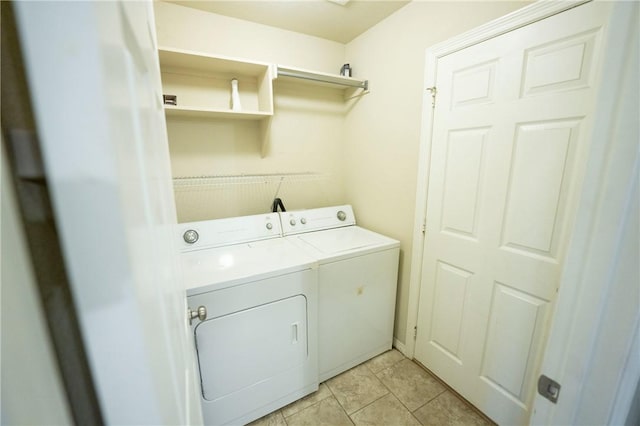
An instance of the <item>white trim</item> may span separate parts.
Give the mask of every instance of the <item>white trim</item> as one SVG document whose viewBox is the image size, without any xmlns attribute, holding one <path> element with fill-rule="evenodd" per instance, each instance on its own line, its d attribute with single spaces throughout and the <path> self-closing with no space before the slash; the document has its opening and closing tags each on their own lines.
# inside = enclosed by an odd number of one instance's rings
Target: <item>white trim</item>
<svg viewBox="0 0 640 426">
<path fill-rule="evenodd" d="M 406 352 L 406 346 L 396 338 L 394 338 L 393 341 L 393 347 L 395 348 L 404 355 L 407 356 L 408 356 Z"/>
<path fill-rule="evenodd" d="M 415 352 L 415 340 L 412 336 L 417 323 L 419 304 L 424 236 L 422 232 L 422 226 L 426 217 L 426 212 L 431 144 L 431 138 L 433 123 L 433 111 L 430 107 L 431 103 L 431 94 L 425 89 L 435 86 L 438 60 L 443 57 L 487 40 L 515 30 L 586 3 L 591 0 L 579 0 L 577 1 L 541 1 L 530 5 L 431 47 L 426 50 L 425 71 L 425 82 L 423 94 L 423 112 L 422 127 L 418 163 L 418 172 L 412 253 L 406 329 L 405 355 L 412 359 Z"/>
<path fill-rule="evenodd" d="M 631 411 L 633 404 L 633 399 L 637 391 L 640 378 L 640 363 L 636 357 L 640 352 L 640 316 L 636 321 L 631 345 L 625 365 L 612 410 L 611 418 L 609 420 L 609 424 L 636 424 L 627 417 L 631 415 Z"/>
<path fill-rule="evenodd" d="M 591 1 L 592 0 L 578 0 L 576 1 L 540 1 L 489 22 L 436 45 L 426 50 L 438 58 L 445 56 L 474 45 L 539 21 Z"/>
</svg>

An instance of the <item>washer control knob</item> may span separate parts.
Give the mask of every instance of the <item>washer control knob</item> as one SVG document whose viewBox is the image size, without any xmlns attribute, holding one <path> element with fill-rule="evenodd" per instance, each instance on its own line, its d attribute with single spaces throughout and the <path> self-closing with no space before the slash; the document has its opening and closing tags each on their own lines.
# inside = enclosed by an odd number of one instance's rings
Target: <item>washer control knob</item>
<svg viewBox="0 0 640 426">
<path fill-rule="evenodd" d="M 338 211 L 337 216 L 337 218 L 341 221 L 347 220 L 346 219 L 347 216 L 345 212 L 341 210 L 342 211 Z"/>
<path fill-rule="evenodd" d="M 183 234 L 183 238 L 185 242 L 189 244 L 193 244 L 198 241 L 199 237 L 198 233 L 194 230 L 188 230 Z"/>
<path fill-rule="evenodd" d="M 296 221 L 293 217 L 289 222 L 291 226 L 295 226 L 296 225 Z"/>
<path fill-rule="evenodd" d="M 300 221 L 300 223 L 304 225 L 305 224 L 307 223 L 306 218 L 301 218 Z"/>
<path fill-rule="evenodd" d="M 266 225 L 266 228 L 269 230 L 271 230 L 273 227 L 272 223 L 268 222 Z"/>
</svg>

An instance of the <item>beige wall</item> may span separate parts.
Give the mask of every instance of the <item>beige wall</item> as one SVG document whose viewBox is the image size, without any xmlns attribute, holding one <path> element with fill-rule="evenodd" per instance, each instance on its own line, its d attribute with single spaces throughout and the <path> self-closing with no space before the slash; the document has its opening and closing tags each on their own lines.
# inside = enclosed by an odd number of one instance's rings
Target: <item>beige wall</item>
<svg viewBox="0 0 640 426">
<path fill-rule="evenodd" d="M 268 133 L 268 153 L 263 159 L 260 147 L 265 138 L 259 122 L 221 119 L 171 119 L 167 121 L 173 177 L 198 176 L 218 176 L 214 179 L 182 181 L 176 188 L 177 214 L 180 222 L 262 213 L 267 212 L 277 190 L 288 209 L 311 208 L 344 203 L 343 133 L 346 108 L 341 90 L 316 86 L 298 82 L 284 82 L 277 80 L 274 84 L 274 114 Z M 337 72 L 344 61 L 345 45 L 335 42 L 162 2 L 155 2 L 154 7 L 159 45 L 256 61 L 279 64 L 327 72 Z M 234 175 L 268 175 L 264 178 L 233 178 Z M 285 176 L 281 184 L 280 178 L 270 175 Z"/>
<path fill-rule="evenodd" d="M 260 159 L 258 125 L 245 122 L 212 121 L 205 123 L 186 121 L 168 123 L 174 176 L 310 172 L 316 173 L 315 177 L 285 180 L 280 192 L 288 208 L 306 208 L 343 203 L 353 204 L 359 224 L 401 240 L 401 254 L 395 330 L 395 335 L 400 342 L 405 343 L 413 223 L 420 133 L 425 52 L 426 48 L 524 6 L 526 2 L 448 2 L 414 1 L 346 45 L 161 2 L 155 3 L 159 45 L 167 46 L 282 64 L 335 73 L 345 61 L 354 68 L 354 77 L 370 79 L 371 93 L 346 103 L 338 90 L 275 82 L 275 114 L 271 128 L 271 155 Z M 184 221 L 256 213 L 271 201 L 277 184 L 272 181 L 262 184 L 215 186 L 197 186 L 190 190 L 176 192 L 179 220 Z"/>
<path fill-rule="evenodd" d="M 388 235 L 401 241 L 401 259 L 397 300 L 395 336 L 403 344 L 406 338 L 407 310 L 409 287 L 419 143 L 421 122 L 425 53 L 426 48 L 526 5 L 522 2 L 451 2 L 413 1 L 347 45 L 345 60 L 353 65 L 355 77 L 369 78 L 371 90 L 350 112 L 345 122 L 345 184 L 346 198 L 352 205 L 361 225 Z"/>
</svg>

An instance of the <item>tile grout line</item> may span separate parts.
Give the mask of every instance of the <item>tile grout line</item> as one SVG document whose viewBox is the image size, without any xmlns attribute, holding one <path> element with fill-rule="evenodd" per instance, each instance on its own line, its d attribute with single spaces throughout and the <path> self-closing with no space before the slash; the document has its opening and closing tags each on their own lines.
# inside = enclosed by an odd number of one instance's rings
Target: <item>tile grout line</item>
<svg viewBox="0 0 640 426">
<path fill-rule="evenodd" d="M 412 411 L 397 395 L 390 390 L 390 393 L 393 394 L 396 399 L 406 408 L 409 413 L 413 416 L 413 413 L 428 404 L 439 396 L 447 390 L 445 388 L 444 390 L 414 410 Z M 419 421 L 418 421 L 421 425 L 423 423 Z"/>
<path fill-rule="evenodd" d="M 412 415 L 416 412 L 430 403 L 443 394 L 449 390 L 449 387 L 442 382 L 439 378 L 434 375 L 427 369 L 421 364 L 417 362 L 413 359 L 410 359 L 410 361 L 419 367 L 440 384 L 443 385 L 443 390 L 420 406 L 413 411 L 409 410 Z M 422 424 L 419 420 L 417 421 Z"/>
<path fill-rule="evenodd" d="M 392 391 L 388 386 L 384 384 L 378 375 L 378 373 L 374 372 L 372 368 L 368 364 L 368 362 L 365 362 L 364 365 L 369 371 L 384 387 L 388 392 L 382 395 L 371 402 L 362 407 L 350 414 L 345 410 L 344 411 L 349 417 L 351 421 L 355 424 L 351 416 L 356 414 L 361 411 L 383 398 L 390 394 L 393 395 L 402 405 L 402 403 L 399 399 Z M 390 366 L 379 371 L 380 372 L 390 368 L 402 361 L 401 360 L 394 363 Z"/>
<path fill-rule="evenodd" d="M 378 374 L 392 368 L 405 360 L 414 361 L 408 358 L 403 353 L 401 359 L 392 363 L 387 367 L 380 370 L 376 373 L 368 364 L 370 361 L 383 354 L 394 350 L 394 348 L 368 360 L 361 364 L 380 382 L 387 391 L 387 392 L 369 403 L 350 414 L 347 411 L 335 394 L 328 383 L 333 377 L 322 382 L 327 388 L 331 394 L 287 416 L 285 416 L 282 408 L 278 410 L 284 421 L 285 425 L 289 426 L 289 422 L 287 419 L 331 397 L 335 399 L 339 406 L 352 424 L 356 424 L 351 416 L 354 415 L 390 394 L 400 403 L 419 424 L 423 424 L 415 417 L 413 413 L 423 407 L 446 391 L 446 389 L 424 404 L 412 412 L 402 401 L 381 379 Z M 431 373 L 419 364 L 417 364 L 431 376 L 433 376 Z M 336 377 L 349 371 L 350 369 L 335 376 Z M 356 369 L 357 366 L 351 367 Z"/>
<path fill-rule="evenodd" d="M 356 414 L 373 404 L 379 400 L 391 394 L 395 397 L 392 392 L 388 391 L 387 393 L 377 398 L 373 401 L 355 411 L 351 414 L 348 414 L 345 409 L 345 413 L 351 418 L 351 416 Z"/>
<path fill-rule="evenodd" d="M 432 398 L 427 401 L 423 404 L 419 406 L 419 407 L 412 411 L 410 409 L 410 411 L 412 414 L 424 407 L 435 400 L 436 399 L 443 394 L 449 390 L 446 388 L 443 389 L 443 390 Z"/>
<path fill-rule="evenodd" d="M 286 419 L 293 416 L 310 407 L 320 403 L 321 402 L 331 397 L 333 397 L 337 400 L 337 399 L 325 381 L 325 382 L 320 383 L 320 384 L 324 383 L 327 388 L 330 391 L 331 395 L 329 395 L 323 398 L 316 401 L 308 406 L 301 409 L 293 413 L 288 416 L 285 416 L 282 409 L 279 409 L 280 412 L 285 421 L 285 422 L 288 426 L 288 423 Z M 298 401 L 294 401 L 294 403 L 296 402 Z M 339 402 L 338 400 L 338 404 L 340 404 Z"/>
<path fill-rule="evenodd" d="M 359 412 L 389 394 L 392 394 L 395 398 L 399 400 L 397 396 L 381 381 L 376 372 L 375 373 L 367 363 L 372 359 L 376 359 L 374 357 L 366 361 L 361 364 L 380 382 L 387 391 L 388 392 L 384 394 L 350 414 L 335 395 L 331 388 L 327 382 L 331 379 L 328 379 L 325 383 L 327 387 L 330 391 L 342 409 L 344 413 L 348 416 L 351 422 L 355 424 L 351 416 Z M 403 359 L 394 363 L 390 366 L 380 371 L 383 371 L 397 364 L 406 358 L 403 354 Z M 336 377 L 345 373 L 351 369 L 344 372 L 333 377 Z M 359 366 L 355 366 L 351 368 L 355 368 Z M 376 356 L 383 355 L 380 354 Z"/>
<path fill-rule="evenodd" d="M 409 358 L 403 355 L 399 360 L 392 362 L 386 367 L 375 372 L 368 361 L 363 362 L 365 369 L 382 385 L 386 392 L 372 401 L 354 411 L 353 413 L 349 414 L 332 389 L 329 384 L 333 377 L 319 384 L 324 386 L 329 390 L 329 394 L 307 406 L 298 410 L 285 417 L 283 408 L 276 410 L 286 426 L 290 426 L 292 417 L 311 407 L 316 406 L 328 399 L 332 398 L 336 401 L 341 412 L 346 415 L 351 425 L 355 425 L 355 421 L 354 417 L 367 408 L 381 400 L 381 399 L 390 395 L 402 406 L 419 425 L 424 425 L 418 418 L 415 413 L 433 402 L 444 394 L 448 392 L 473 412 L 491 425 L 496 426 L 488 417 L 469 402 L 417 360 Z M 414 410 L 411 410 L 395 392 L 382 380 L 381 375 L 388 370 L 391 370 L 406 360 L 408 360 L 413 364 L 417 366 L 429 376 L 437 382 L 442 385 L 443 389 L 434 396 Z M 336 378 L 350 370 L 350 369 L 335 376 Z M 359 367 L 355 366 L 351 369 Z"/>
<path fill-rule="evenodd" d="M 340 401 L 336 396 L 331 388 L 328 383 L 331 379 L 327 379 L 324 383 L 329 390 L 331 394 L 331 395 L 337 402 L 340 407 L 347 416 L 348 417 L 350 422 L 355 426 L 355 424 Z M 339 374 L 345 374 L 343 373 L 345 372 L 341 373 Z"/>
<path fill-rule="evenodd" d="M 443 386 L 443 390 L 420 406 L 414 410 L 412 410 L 381 380 L 377 373 L 374 373 L 381 382 L 389 391 L 402 405 L 418 422 L 418 423 L 423 424 L 415 417 L 414 413 L 421 408 L 425 406 L 447 391 L 447 388 Z M 384 369 L 379 372 L 380 373 L 389 369 L 398 364 L 406 359 L 415 364 L 417 363 L 405 356 L 403 359 L 395 363 L 389 367 Z M 423 369 L 429 376 L 433 376 L 428 370 L 424 369 L 421 365 L 417 364 L 417 365 Z M 436 381 L 440 382 L 439 380 Z"/>
<path fill-rule="evenodd" d="M 414 359 L 415 360 L 410 360 L 413 362 L 425 371 L 442 385 L 445 389 L 445 391 L 449 391 L 455 397 L 460 400 L 472 410 L 478 414 L 492 425 L 496 425 L 496 423 L 492 420 L 484 413 L 460 394 L 447 383 L 432 372 L 426 367 L 418 361 Z M 425 404 L 419 408 L 422 408 Z M 440 395 L 445 392 L 443 391 Z"/>
<path fill-rule="evenodd" d="M 406 359 L 412 362 L 414 361 L 403 355 L 403 358 L 393 363 L 389 366 L 378 371 L 379 372 L 375 372 L 368 366 L 370 365 L 365 365 L 369 370 L 380 382 L 388 391 L 387 394 L 380 397 L 363 407 L 359 409 L 350 415 L 348 414 L 349 417 L 358 413 L 374 403 L 390 394 L 406 409 L 409 414 L 418 424 L 423 425 L 423 423 L 414 415 L 415 411 L 416 411 L 425 406 L 447 391 L 446 387 L 439 393 L 429 400 L 414 410 L 412 411 L 382 380 L 378 374 L 382 372 L 392 368 Z M 429 376 L 432 376 L 428 371 Z"/>
</svg>

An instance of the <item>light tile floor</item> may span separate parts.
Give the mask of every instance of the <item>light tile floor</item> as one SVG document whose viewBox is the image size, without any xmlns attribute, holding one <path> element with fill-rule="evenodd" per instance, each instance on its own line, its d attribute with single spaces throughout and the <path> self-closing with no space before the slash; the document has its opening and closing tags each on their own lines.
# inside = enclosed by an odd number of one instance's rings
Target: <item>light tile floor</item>
<svg viewBox="0 0 640 426">
<path fill-rule="evenodd" d="M 318 391 L 262 418 L 252 423 L 251 426 L 292 426 L 305 425 L 316 426 L 369 425 L 399 426 L 404 425 L 446 426 L 471 425 L 488 426 L 492 424 L 467 403 L 446 388 L 430 374 L 420 366 L 393 349 L 345 372 L 321 384 Z"/>
</svg>

